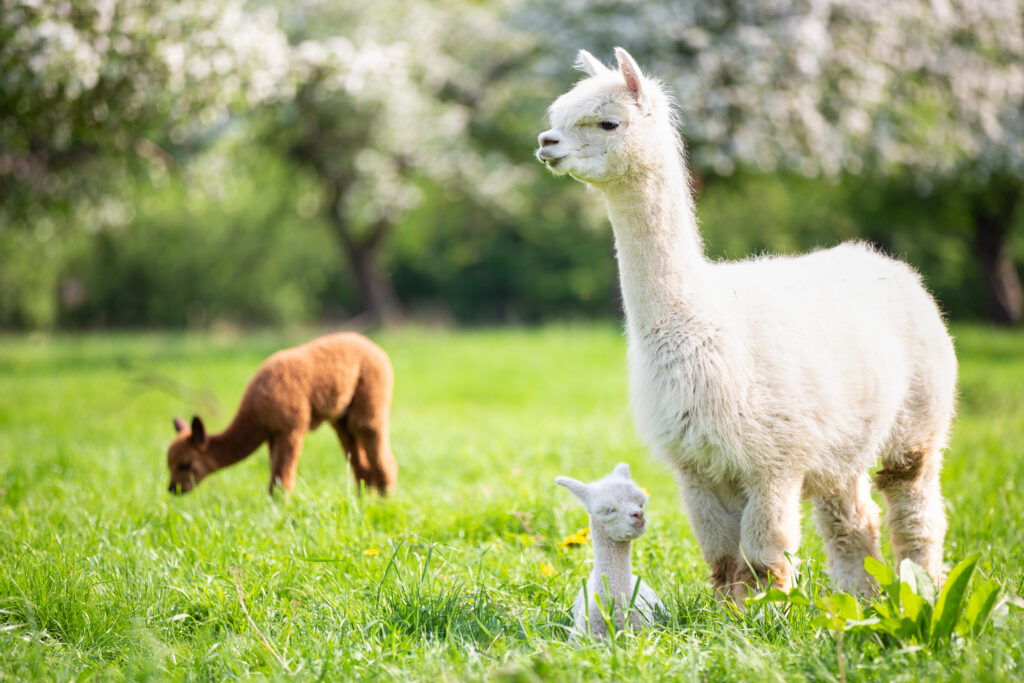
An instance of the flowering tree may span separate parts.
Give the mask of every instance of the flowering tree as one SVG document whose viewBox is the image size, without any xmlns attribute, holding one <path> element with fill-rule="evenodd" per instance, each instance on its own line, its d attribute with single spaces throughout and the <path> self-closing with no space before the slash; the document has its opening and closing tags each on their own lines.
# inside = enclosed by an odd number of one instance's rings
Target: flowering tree
<svg viewBox="0 0 1024 683">
<path fill-rule="evenodd" d="M 55 293 L 68 225 L 73 223 L 91 228 L 92 217 L 114 213 L 125 215 L 130 209 L 111 197 L 110 190 L 138 167 L 162 175 L 175 159 L 223 128 L 231 111 L 286 96 L 288 61 L 287 39 L 277 28 L 273 11 L 247 12 L 241 0 L 212 3 L 195 0 L 152 2 L 145 0 L 101 0 L 86 3 L 18 0 L 0 0 L 0 311 L 0 321 L 39 326 L 51 323 L 56 315 Z"/>
<path fill-rule="evenodd" d="M 397 317 L 399 305 L 377 256 L 398 222 L 431 191 L 482 201 L 499 210 L 515 202 L 516 188 L 529 173 L 474 142 L 471 120 L 486 117 L 493 98 L 489 87 L 507 55 L 517 55 L 516 36 L 503 28 L 491 10 L 457 0 L 405 7 L 403 3 L 280 3 L 280 14 L 269 6 L 253 12 L 241 2 L 110 0 L 81 4 L 55 1 L 0 0 L 0 227 L 49 235 L 52 218 L 95 195 L 99 204 L 108 203 L 109 179 L 138 164 L 159 173 L 225 129 L 243 129 L 313 175 L 322 186 L 322 211 L 346 255 L 363 307 L 377 320 Z M 32 286 L 54 288 L 52 281 Z"/>
<path fill-rule="evenodd" d="M 375 322 L 394 320 L 401 313 L 390 279 L 380 265 L 380 251 L 401 219 L 420 204 L 427 190 L 480 200 L 500 210 L 515 201 L 516 189 L 528 173 L 505 157 L 476 145 L 471 127 L 473 118 L 486 118 L 493 98 L 488 90 L 505 60 L 523 50 L 516 35 L 504 29 L 495 14 L 479 5 L 457 1 L 410 5 L 398 2 L 322 5 L 318 3 L 293 3 L 285 18 L 294 41 L 291 76 L 296 93 L 293 99 L 281 102 L 264 126 L 265 139 L 303 169 L 313 172 L 323 188 L 323 212 L 346 255 L 359 292 L 359 307 Z"/>
<path fill-rule="evenodd" d="M 1019 0 L 898 0 L 880 5 L 860 0 L 759 0 L 741 3 L 704 2 L 648 3 L 625 0 L 578 0 L 568 3 L 538 0 L 516 20 L 561 47 L 562 58 L 578 46 L 606 52 L 620 43 L 670 83 L 682 106 L 692 163 L 703 174 L 728 175 L 739 165 L 766 172 L 783 168 L 831 178 L 867 172 L 911 178 L 918 192 L 936 192 L 955 187 L 969 198 L 974 225 L 974 248 L 987 280 L 992 318 L 1013 324 L 1021 320 L 1021 287 L 1006 242 L 1024 176 L 1024 7 Z"/>
<path fill-rule="evenodd" d="M 10 220 L 28 205 L 60 199 L 81 191 L 86 168 L 99 161 L 121 163 L 140 157 L 161 165 L 171 158 L 165 148 L 191 142 L 224 122 L 233 105 L 248 106 L 275 98 L 288 70 L 287 40 L 277 28 L 274 12 L 247 13 L 241 0 L 213 3 L 196 0 L 162 3 L 134 0 L 75 3 L 50 1 L 0 0 L 0 204 Z"/>
</svg>

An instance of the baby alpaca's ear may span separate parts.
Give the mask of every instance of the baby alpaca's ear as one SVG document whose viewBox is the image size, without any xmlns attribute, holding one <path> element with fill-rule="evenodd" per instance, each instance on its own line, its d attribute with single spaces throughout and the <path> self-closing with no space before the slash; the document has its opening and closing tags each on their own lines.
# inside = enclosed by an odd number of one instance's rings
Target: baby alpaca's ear
<svg viewBox="0 0 1024 683">
<path fill-rule="evenodd" d="M 620 463 L 613 469 L 613 475 L 627 480 L 631 479 L 631 475 L 629 465 L 626 463 Z"/>
<path fill-rule="evenodd" d="M 178 417 L 173 417 L 173 425 L 175 429 L 176 433 L 180 433 L 186 429 L 187 429 L 187 425 L 182 419 Z"/>
<path fill-rule="evenodd" d="M 575 479 L 563 476 L 555 477 L 554 483 L 565 487 L 584 503 L 586 503 L 588 495 L 587 485 Z"/>
<path fill-rule="evenodd" d="M 192 421 L 191 428 L 190 442 L 196 446 L 202 446 L 206 440 L 206 435 L 205 428 L 201 419 L 199 416 L 194 416 Z"/>
</svg>

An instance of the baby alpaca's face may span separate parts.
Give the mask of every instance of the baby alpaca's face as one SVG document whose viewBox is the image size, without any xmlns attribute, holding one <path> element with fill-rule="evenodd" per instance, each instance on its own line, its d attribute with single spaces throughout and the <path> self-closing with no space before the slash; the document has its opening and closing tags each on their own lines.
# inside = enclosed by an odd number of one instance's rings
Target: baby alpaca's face
<svg viewBox="0 0 1024 683">
<path fill-rule="evenodd" d="M 204 478 L 211 472 L 205 454 L 206 436 L 201 420 L 197 416 L 194 420 L 191 430 L 180 418 L 174 418 L 174 426 L 178 434 L 167 450 L 167 464 L 170 474 L 169 492 L 177 494 L 189 492 Z"/>
<path fill-rule="evenodd" d="M 597 527 L 611 540 L 621 542 L 634 540 L 643 534 L 646 528 L 646 521 L 644 511 L 647 501 L 647 495 L 634 484 L 631 478 L 628 465 L 621 463 L 614 469 L 613 473 L 598 481 L 587 484 L 568 477 L 557 477 L 554 482 L 569 489 L 584 505 L 590 514 L 592 533 Z"/>
<path fill-rule="evenodd" d="M 612 476 L 591 485 L 592 494 L 587 506 L 593 524 L 600 525 L 606 535 L 613 541 L 629 541 L 640 537 L 646 531 L 646 521 L 644 511 L 647 501 L 646 495 L 630 481 Z"/>
</svg>

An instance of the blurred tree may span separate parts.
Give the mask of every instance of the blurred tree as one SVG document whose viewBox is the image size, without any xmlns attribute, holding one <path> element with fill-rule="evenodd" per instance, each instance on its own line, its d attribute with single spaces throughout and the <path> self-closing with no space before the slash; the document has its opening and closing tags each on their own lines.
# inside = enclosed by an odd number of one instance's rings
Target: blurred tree
<svg viewBox="0 0 1024 683">
<path fill-rule="evenodd" d="M 489 88 L 526 47 L 519 35 L 504 28 L 491 8 L 463 0 L 412 4 L 395 1 L 371 3 L 291 3 L 285 11 L 285 21 L 294 42 L 292 72 L 297 95 L 272 111 L 262 128 L 265 139 L 300 167 L 313 172 L 322 183 L 324 213 L 345 253 L 358 288 L 360 309 L 375 322 L 390 322 L 400 317 L 400 305 L 390 278 L 381 264 L 382 249 L 404 217 L 424 200 L 424 192 L 445 194 L 451 199 L 480 202 L 498 212 L 509 210 L 517 201 L 518 187 L 529 172 L 502 155 L 477 144 L 470 121 L 483 113 L 492 99 Z"/>
<path fill-rule="evenodd" d="M 176 158 L 225 124 L 232 106 L 247 107 L 289 94 L 278 89 L 287 86 L 289 48 L 272 11 L 247 12 L 241 0 L 213 3 L 196 0 L 153 2 L 146 0 L 100 0 L 96 2 L 0 0 L 0 232 L 0 242 L 8 246 L 19 244 L 41 248 L 66 236 L 66 227 L 85 201 L 104 209 L 120 210 L 109 200 L 114 178 L 142 166 L 162 175 Z M 44 325 L 53 321 L 52 305 L 25 312 L 15 283 L 1 281 L 0 320 Z M 54 282 L 34 282 L 30 288 L 54 289 Z"/>
<path fill-rule="evenodd" d="M 340 252 L 318 214 L 318 187 L 271 151 L 251 143 L 244 126 L 220 136 L 217 143 L 183 163 L 156 187 L 144 177 L 118 184 L 118 203 L 132 208 L 131 213 L 88 216 L 88 239 L 73 239 L 60 281 L 58 323 L 68 326 L 152 326 L 201 328 L 217 324 L 254 325 L 306 323 L 324 314 L 325 299 L 351 298 L 334 283 Z"/>
<path fill-rule="evenodd" d="M 682 103 L 691 158 L 697 172 L 711 178 L 731 175 L 738 165 L 763 172 L 785 169 L 830 178 L 862 173 L 908 182 L 915 192 L 938 195 L 959 191 L 970 202 L 974 252 L 985 277 L 992 320 L 1012 324 L 1021 321 L 1021 287 L 1007 241 L 1019 201 L 1024 170 L 1024 7 L 1019 0 L 897 0 L 882 7 L 857 0 L 817 0 L 789 1 L 644 3 L 627 0 L 533 0 L 514 20 L 561 48 L 563 64 L 571 50 L 581 46 L 606 55 L 614 45 L 624 45 L 654 73 L 667 79 Z"/>
</svg>

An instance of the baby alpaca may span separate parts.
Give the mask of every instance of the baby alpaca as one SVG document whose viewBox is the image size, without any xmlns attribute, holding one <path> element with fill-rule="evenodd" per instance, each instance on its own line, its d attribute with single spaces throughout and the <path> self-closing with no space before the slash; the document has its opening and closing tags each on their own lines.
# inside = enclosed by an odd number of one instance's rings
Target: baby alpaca
<svg viewBox="0 0 1024 683">
<path fill-rule="evenodd" d="M 586 583 L 586 593 L 581 589 L 573 605 L 574 626 L 570 638 L 573 642 L 589 629 L 594 636 L 607 635 L 607 624 L 597 603 L 598 595 L 606 613 L 611 601 L 614 605 L 614 619 L 617 628 L 622 628 L 625 622 L 625 614 L 636 592 L 635 602 L 627 611 L 631 626 L 641 627 L 651 623 L 656 609 L 662 609 L 662 605 L 651 588 L 631 572 L 631 542 L 642 535 L 646 528 L 644 509 L 648 497 L 631 481 L 629 465 L 622 463 L 615 467 L 612 474 L 598 481 L 587 484 L 571 478 L 562 476 L 556 478 L 555 483 L 565 487 L 580 499 L 589 514 L 591 536 L 594 552 L 594 567 Z"/>
<path fill-rule="evenodd" d="M 194 417 L 190 428 L 180 418 L 173 418 L 178 435 L 168 449 L 167 462 L 171 475 L 169 490 L 173 493 L 186 493 L 212 472 L 244 459 L 265 442 L 269 442 L 271 474 L 269 492 L 279 485 L 292 492 L 304 435 L 327 420 L 337 433 L 358 482 L 363 482 L 383 493 L 394 489 L 398 468 L 390 447 L 388 427 L 393 385 L 393 370 L 385 352 L 359 333 L 340 333 L 317 338 L 309 343 L 275 353 L 262 364 L 246 388 L 234 420 L 222 433 L 208 436 L 200 417 Z"/>
</svg>

